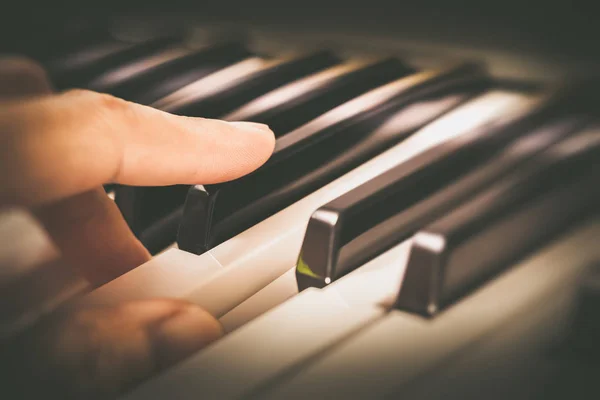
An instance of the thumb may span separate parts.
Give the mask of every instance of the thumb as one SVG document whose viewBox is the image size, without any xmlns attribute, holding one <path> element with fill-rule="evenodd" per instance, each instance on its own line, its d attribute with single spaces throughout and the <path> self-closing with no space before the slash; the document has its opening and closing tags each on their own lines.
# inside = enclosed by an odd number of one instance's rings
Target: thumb
<svg viewBox="0 0 600 400">
<path fill-rule="evenodd" d="M 54 398 L 67 399 L 74 398 L 97 399 L 114 398 L 220 337 L 223 331 L 216 320 L 201 308 L 182 301 L 164 299 L 131 302 L 114 307 L 83 309 L 72 311 L 48 324 L 40 326 L 8 347 L 8 351 L 0 359 L 9 369 L 2 374 L 4 378 L 13 375 L 7 382 L 10 386 L 3 386 L 3 392 L 14 394 L 13 398 Z"/>
<path fill-rule="evenodd" d="M 0 202 L 32 205 L 60 199 L 95 188 L 104 183 L 113 182 L 129 185 L 155 186 L 179 184 L 209 184 L 235 179 L 256 169 L 268 159 L 274 148 L 274 135 L 266 125 L 244 122 L 233 122 L 177 116 L 145 106 L 132 103 L 107 95 L 77 89 L 60 95 L 43 97 L 27 102 L 14 102 L 0 110 L 0 171 L 12 171 L 0 176 Z"/>
</svg>

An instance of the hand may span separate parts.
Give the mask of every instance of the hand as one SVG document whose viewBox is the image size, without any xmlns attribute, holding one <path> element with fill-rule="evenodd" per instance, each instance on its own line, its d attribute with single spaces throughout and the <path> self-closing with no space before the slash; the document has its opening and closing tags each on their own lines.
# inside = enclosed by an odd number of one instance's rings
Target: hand
<svg viewBox="0 0 600 400">
<path fill-rule="evenodd" d="M 0 59 L 0 207 L 17 205 L 29 208 L 38 218 L 60 251 L 63 261 L 80 272 L 95 286 L 103 284 L 148 260 L 150 255 L 128 228 L 114 202 L 107 197 L 102 187 L 104 183 L 151 186 L 178 184 L 208 184 L 234 179 L 250 172 L 265 163 L 274 148 L 274 135 L 265 125 L 243 122 L 231 123 L 208 119 L 179 117 L 102 94 L 79 90 L 54 95 L 43 70 L 32 62 L 22 59 Z M 159 299 L 124 304 L 114 308 L 85 309 L 52 318 L 11 343 L 4 360 L 14 376 L 13 386 L 23 381 L 18 398 L 30 390 L 36 390 L 47 398 L 52 392 L 63 398 L 99 398 L 112 397 L 219 337 L 222 331 L 217 321 L 205 311 L 185 301 Z"/>
</svg>

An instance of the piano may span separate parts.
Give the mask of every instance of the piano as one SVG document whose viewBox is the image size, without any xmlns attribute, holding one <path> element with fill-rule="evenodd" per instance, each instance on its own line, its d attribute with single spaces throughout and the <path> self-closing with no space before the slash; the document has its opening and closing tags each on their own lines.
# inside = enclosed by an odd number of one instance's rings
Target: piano
<svg viewBox="0 0 600 400">
<path fill-rule="evenodd" d="M 165 297 L 186 299 L 203 307 L 219 319 L 226 333 L 221 339 L 123 394 L 123 399 L 226 399 L 438 399 L 508 399 L 598 398 L 600 363 L 600 147 L 598 60 L 591 28 L 580 13 L 547 5 L 546 13 L 532 5 L 466 9 L 440 2 L 433 7 L 399 4 L 390 9 L 374 6 L 367 9 L 259 7 L 244 12 L 217 4 L 187 5 L 184 12 L 167 13 L 131 6 L 108 8 L 110 12 L 46 21 L 43 32 L 8 42 L 6 49 L 33 57 L 44 65 L 57 89 L 84 88 L 106 93 L 177 114 L 267 123 L 278 136 L 273 158 L 256 171 L 235 181 L 204 186 L 132 187 L 107 183 L 104 190 L 116 202 L 133 232 L 154 255 L 152 260 L 98 288 L 64 272 L 37 271 L 33 265 L 52 253 L 32 219 L 21 212 L 3 216 L 2 240 L 37 244 L 41 249 L 27 260 L 28 274 L 13 279 L 5 292 L 27 298 L 25 283 L 40 282 L 35 298 L 2 306 L 2 335 L 16 334 L 34 320 L 71 304 L 110 305 L 129 300 Z"/>
</svg>

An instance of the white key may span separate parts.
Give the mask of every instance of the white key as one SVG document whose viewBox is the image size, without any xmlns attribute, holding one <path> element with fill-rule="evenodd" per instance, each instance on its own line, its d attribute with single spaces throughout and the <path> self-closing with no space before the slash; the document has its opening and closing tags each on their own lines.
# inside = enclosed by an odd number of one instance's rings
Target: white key
<svg viewBox="0 0 600 400">
<path fill-rule="evenodd" d="M 84 301 L 103 304 L 113 304 L 120 300 L 148 298 L 163 295 L 187 299 L 204 307 L 216 317 L 222 316 L 295 266 L 307 222 L 315 209 L 378 175 L 434 146 L 459 135 L 512 109 L 524 107 L 532 103 L 531 98 L 520 94 L 498 91 L 486 94 L 439 119 L 411 136 L 401 143 L 269 218 L 205 253 L 199 256 L 188 255 L 191 262 L 186 265 L 178 265 L 177 254 L 180 250 L 171 250 L 96 290 L 86 297 Z M 213 274 L 208 274 L 207 270 L 213 271 L 218 270 Z"/>
<path fill-rule="evenodd" d="M 394 298 L 398 291 L 406 263 L 411 240 L 408 240 L 324 289 L 309 289 L 224 338 L 219 343 L 191 358 L 135 393 L 132 398 L 142 398 L 149 393 L 176 393 L 183 398 L 192 398 L 202 388 L 203 395 L 221 399 L 236 398 L 265 384 L 295 365 L 328 348 L 341 338 L 347 337 L 385 315 L 385 308 L 380 305 Z M 290 273 L 286 273 L 278 282 L 285 277 L 287 283 Z M 268 296 L 264 296 L 259 300 L 268 302 Z M 245 362 L 240 364 L 241 353 Z M 214 379 L 218 376 L 225 379 Z"/>
<path fill-rule="evenodd" d="M 130 399 L 161 398 L 194 399 L 199 397 L 223 400 L 237 398 L 282 371 L 285 367 L 300 362 L 303 355 L 318 352 L 334 343 L 339 336 L 360 328 L 373 319 L 380 318 L 385 310 L 369 307 L 360 307 L 348 308 L 346 304 L 333 293 L 319 293 L 319 289 L 308 289 L 282 307 L 269 313 L 264 320 L 259 319 L 232 334 L 170 370 L 165 374 L 143 385 L 125 398 Z M 312 323 L 315 317 L 321 322 L 316 330 Z"/>
<path fill-rule="evenodd" d="M 535 313 L 562 289 L 572 287 L 582 270 L 600 257 L 600 249 L 597 245 L 597 239 L 600 235 L 600 218 L 572 233 L 562 240 L 554 243 L 520 263 L 434 318 L 430 320 L 399 311 L 394 311 L 347 341 L 325 353 L 311 365 L 306 367 L 297 375 L 270 388 L 257 398 L 275 399 L 338 398 L 350 399 L 381 398 L 452 356 L 458 354 L 478 339 L 524 316 Z"/>
<path fill-rule="evenodd" d="M 410 247 L 411 240 L 407 240 L 375 258 L 351 273 L 326 287 L 321 291 L 334 292 L 350 307 L 368 305 L 377 306 L 388 306 L 392 304 L 400 288 Z M 295 268 L 293 268 L 223 316 L 220 321 L 226 332 L 230 332 L 249 322 L 292 297 L 298 294 L 298 289 L 295 274 Z M 318 321 L 313 321 L 313 326 L 318 326 Z"/>
<path fill-rule="evenodd" d="M 199 281 L 205 280 L 223 267 L 211 254 L 206 254 L 201 257 L 180 250 L 176 248 L 172 248 L 156 256 L 151 260 L 93 291 L 82 299 L 81 302 L 92 304 L 117 304 L 123 301 L 145 299 L 159 297 L 182 298 L 185 293 L 190 291 L 197 287 Z"/>
</svg>

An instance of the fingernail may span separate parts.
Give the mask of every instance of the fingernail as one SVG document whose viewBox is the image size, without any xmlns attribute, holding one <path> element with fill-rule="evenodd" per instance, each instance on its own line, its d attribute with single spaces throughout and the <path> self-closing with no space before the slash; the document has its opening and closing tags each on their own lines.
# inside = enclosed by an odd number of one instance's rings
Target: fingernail
<svg viewBox="0 0 600 400">
<path fill-rule="evenodd" d="M 249 129 L 258 130 L 266 132 L 272 132 L 268 125 L 260 123 L 251 122 L 245 121 L 236 121 L 232 122 L 229 122 L 229 124 L 242 129 Z"/>
</svg>

